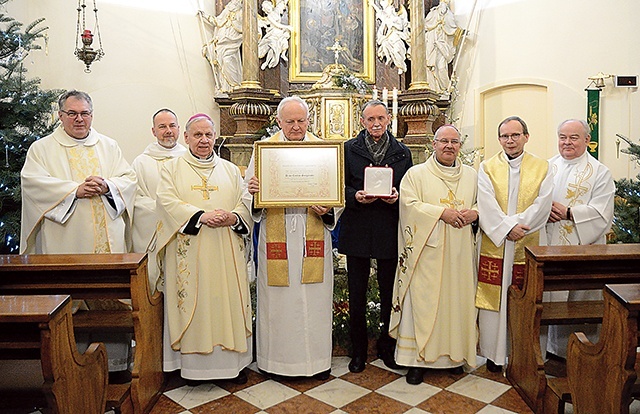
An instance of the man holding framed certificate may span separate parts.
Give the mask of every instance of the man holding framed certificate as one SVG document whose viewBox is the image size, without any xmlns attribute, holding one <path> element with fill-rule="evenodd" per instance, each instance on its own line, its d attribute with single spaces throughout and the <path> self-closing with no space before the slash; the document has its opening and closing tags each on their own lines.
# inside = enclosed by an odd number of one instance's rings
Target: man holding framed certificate
<svg viewBox="0 0 640 414">
<path fill-rule="evenodd" d="M 258 144 L 246 171 L 245 181 L 248 187 L 248 196 L 244 202 L 251 210 L 254 221 L 261 224 L 258 240 L 257 293 L 257 366 L 264 372 L 277 375 L 314 377 L 320 380 L 329 379 L 332 351 L 333 291 L 333 265 L 331 231 L 335 226 L 341 210 L 319 205 L 295 205 L 295 200 L 281 205 L 268 204 L 265 208 L 256 208 L 256 204 L 269 178 L 261 175 L 262 183 L 257 176 L 260 152 Z M 277 109 L 277 121 L 282 130 L 265 141 L 277 143 L 308 141 L 323 142 L 307 132 L 309 113 L 308 105 L 296 95 L 282 100 Z M 282 186 L 301 179 L 300 172 L 284 175 Z"/>
<path fill-rule="evenodd" d="M 366 295 L 372 259 L 376 259 L 381 305 L 380 325 L 381 330 L 377 345 L 377 354 L 389 368 L 397 368 L 394 358 L 395 340 L 389 336 L 389 324 L 392 294 L 398 256 L 398 190 L 402 177 L 412 165 L 411 153 L 407 146 L 397 141 L 388 130 L 390 119 L 388 109 L 384 103 L 378 100 L 372 100 L 365 104 L 361 116 L 361 122 L 365 129 L 355 138 L 345 142 L 345 210 L 342 217 L 338 246 L 339 252 L 347 256 L 350 319 L 352 347 L 352 358 L 349 368 L 351 372 L 360 372 L 364 370 L 367 358 L 368 342 L 366 315 Z M 386 194 L 381 190 L 386 187 Z"/>
</svg>

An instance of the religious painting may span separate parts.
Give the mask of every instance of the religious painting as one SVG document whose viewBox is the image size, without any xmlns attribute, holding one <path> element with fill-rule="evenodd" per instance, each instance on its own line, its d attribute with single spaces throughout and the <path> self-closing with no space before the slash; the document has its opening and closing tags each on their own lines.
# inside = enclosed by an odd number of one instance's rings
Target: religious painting
<svg viewBox="0 0 640 414">
<path fill-rule="evenodd" d="M 291 58 L 289 76 L 289 82 L 314 82 L 318 80 L 326 66 L 336 63 L 335 59 L 338 55 L 338 63 L 342 64 L 359 77 L 370 83 L 375 83 L 375 43 L 374 34 L 375 28 L 374 11 L 365 0 L 290 0 L 289 15 L 290 23 L 294 28 L 290 41 Z"/>
</svg>

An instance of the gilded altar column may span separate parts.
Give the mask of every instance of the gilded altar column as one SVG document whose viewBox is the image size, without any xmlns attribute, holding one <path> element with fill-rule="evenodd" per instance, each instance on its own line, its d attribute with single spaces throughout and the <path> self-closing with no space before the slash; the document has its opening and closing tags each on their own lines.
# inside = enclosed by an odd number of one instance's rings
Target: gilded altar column
<svg viewBox="0 0 640 414">
<path fill-rule="evenodd" d="M 259 77 L 258 42 L 259 38 L 257 0 L 243 0 L 243 22 L 242 71 L 243 70 L 241 88 L 260 88 Z"/>
<path fill-rule="evenodd" d="M 253 142 L 261 137 L 257 132 L 262 129 L 268 121 L 273 109 L 278 102 L 275 93 L 264 89 L 259 82 L 260 71 L 258 55 L 258 43 L 260 31 L 258 27 L 258 0 L 243 0 L 243 25 L 242 66 L 242 81 L 239 87 L 235 88 L 229 95 L 229 99 L 225 101 L 217 100 L 221 108 L 221 120 L 224 112 L 225 118 L 231 118 L 235 124 L 235 131 L 231 137 L 220 137 L 227 140 L 223 145 L 229 152 L 229 160 L 240 166 L 247 166 L 253 149 Z"/>
<path fill-rule="evenodd" d="M 411 47 L 411 58 L 412 62 L 411 69 L 411 82 L 408 90 L 421 89 L 428 89 L 427 72 L 427 68 L 425 62 L 426 53 L 425 22 L 425 12 L 424 1 L 410 1 L 410 25 Z"/>
</svg>

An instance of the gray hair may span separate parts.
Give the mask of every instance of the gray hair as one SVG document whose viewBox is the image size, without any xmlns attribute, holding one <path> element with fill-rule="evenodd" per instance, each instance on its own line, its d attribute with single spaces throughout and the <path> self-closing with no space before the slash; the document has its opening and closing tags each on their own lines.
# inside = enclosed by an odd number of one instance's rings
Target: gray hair
<svg viewBox="0 0 640 414">
<path fill-rule="evenodd" d="M 300 104 L 305 110 L 306 112 L 306 116 L 309 117 L 309 108 L 307 103 L 302 99 L 298 96 L 294 95 L 292 95 L 281 100 L 277 108 L 276 115 L 277 119 L 281 119 L 281 115 L 282 111 L 287 104 L 291 102 L 295 102 Z"/>
<path fill-rule="evenodd" d="M 64 104 L 68 98 L 73 97 L 80 100 L 83 100 L 89 104 L 90 111 L 93 111 L 92 101 L 90 96 L 85 92 L 80 91 L 76 90 L 69 90 L 61 95 L 58 100 L 58 107 L 61 111 L 64 105 Z"/>
<path fill-rule="evenodd" d="M 369 101 L 362 107 L 361 114 L 361 118 L 364 118 L 364 112 L 367 108 L 377 106 L 383 106 L 388 114 L 389 114 L 389 110 L 386 104 L 378 99 L 374 99 Z"/>
<path fill-rule="evenodd" d="M 585 137 L 590 137 L 591 128 L 590 127 L 587 122 L 581 119 L 568 119 L 560 123 L 557 129 L 557 134 L 559 135 L 561 127 L 567 123 L 570 122 L 577 122 L 581 124 L 583 128 L 585 133 Z"/>
<path fill-rule="evenodd" d="M 185 132 L 188 132 L 191 125 L 196 122 L 202 120 L 206 120 L 210 122 L 213 128 L 215 128 L 215 125 L 212 119 L 207 115 L 203 113 L 199 113 L 191 117 L 187 122 L 185 126 Z"/>
<path fill-rule="evenodd" d="M 528 128 L 524 120 L 522 119 L 518 116 L 510 116 L 503 120 L 498 126 L 498 135 L 500 135 L 500 127 L 505 124 L 511 121 L 516 121 L 520 123 L 523 129 L 523 134 L 525 135 L 529 135 Z"/>
<path fill-rule="evenodd" d="M 440 131 L 447 127 L 450 127 L 454 129 L 457 133 L 459 139 L 461 138 L 461 134 L 457 127 L 456 127 L 452 124 L 446 124 L 441 126 L 436 130 L 436 131 L 434 135 L 434 139 L 438 139 Z"/>
</svg>

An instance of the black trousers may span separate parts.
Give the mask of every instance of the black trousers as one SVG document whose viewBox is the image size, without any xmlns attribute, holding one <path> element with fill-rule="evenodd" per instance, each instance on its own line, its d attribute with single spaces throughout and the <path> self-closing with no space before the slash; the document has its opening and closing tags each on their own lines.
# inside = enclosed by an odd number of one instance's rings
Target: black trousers
<svg viewBox="0 0 640 414">
<path fill-rule="evenodd" d="M 350 330 L 352 345 L 352 356 L 361 356 L 366 357 L 368 344 L 366 313 L 367 302 L 366 297 L 370 272 L 370 258 L 347 256 L 347 261 L 349 296 Z M 397 258 L 392 259 L 377 259 L 377 279 L 379 286 L 381 305 L 380 319 L 381 331 L 377 343 L 378 353 L 393 352 L 395 347 L 395 340 L 388 335 L 393 289 L 397 262 Z"/>
</svg>

